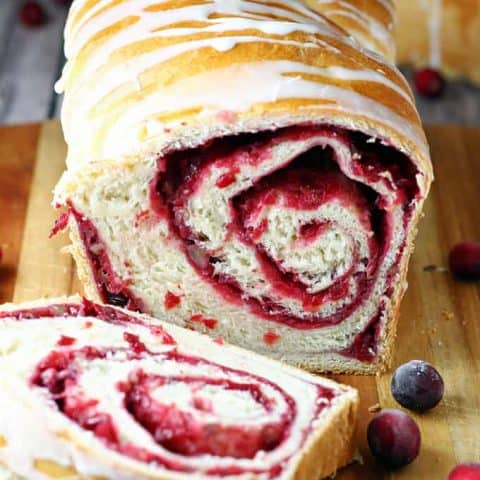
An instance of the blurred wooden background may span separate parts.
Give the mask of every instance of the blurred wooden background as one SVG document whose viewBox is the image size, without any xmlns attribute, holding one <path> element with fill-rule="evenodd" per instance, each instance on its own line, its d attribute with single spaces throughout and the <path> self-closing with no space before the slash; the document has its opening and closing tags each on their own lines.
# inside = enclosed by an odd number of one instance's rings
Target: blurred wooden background
<svg viewBox="0 0 480 480">
<path fill-rule="evenodd" d="M 48 21 L 45 25 L 30 29 L 23 26 L 18 19 L 18 11 L 24 0 L 0 0 L 0 124 L 29 123 L 57 116 L 59 109 L 59 100 L 53 91 L 53 86 L 63 64 L 63 28 L 67 11 L 66 7 L 58 5 L 52 0 L 39 0 L 47 12 Z"/>
</svg>

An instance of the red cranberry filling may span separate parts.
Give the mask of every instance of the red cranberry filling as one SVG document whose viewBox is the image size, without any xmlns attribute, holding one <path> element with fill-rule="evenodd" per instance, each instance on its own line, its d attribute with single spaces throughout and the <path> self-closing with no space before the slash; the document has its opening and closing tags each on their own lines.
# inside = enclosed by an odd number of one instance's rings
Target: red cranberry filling
<svg viewBox="0 0 480 480">
<path fill-rule="evenodd" d="M 147 349 L 144 343 L 140 340 L 138 335 L 133 334 L 129 332 L 125 332 L 123 335 L 124 338 L 129 344 L 134 353 L 139 354 L 141 354 L 147 352 Z"/>
<path fill-rule="evenodd" d="M 227 464 L 214 464 L 205 470 L 205 474 L 224 476 L 251 473 L 264 474 L 266 478 L 274 478 L 282 472 L 283 462 L 263 469 L 234 463 L 233 459 L 253 459 L 259 452 L 270 452 L 279 447 L 288 437 L 297 413 L 294 399 L 278 386 L 261 377 L 219 365 L 203 359 L 182 354 L 175 349 L 156 354 L 149 351 L 138 336 L 127 331 L 124 335 L 125 348 L 117 348 L 84 346 L 75 350 L 69 341 L 59 350 L 54 350 L 39 363 L 31 379 L 32 385 L 46 390 L 61 412 L 84 429 L 90 431 L 109 447 L 138 461 L 157 464 L 174 471 L 189 472 L 196 470 L 185 459 L 207 455 L 233 460 Z M 83 386 L 83 376 L 92 362 L 99 363 L 126 362 L 135 361 L 135 367 L 116 387 L 123 397 L 123 405 L 135 421 L 150 433 L 152 440 L 168 452 L 164 455 L 152 452 L 144 446 L 122 441 L 115 419 L 101 408 L 99 400 L 89 396 Z M 130 316 L 114 309 L 85 302 L 84 305 L 57 305 L 47 308 L 10 312 L 8 316 L 19 319 L 55 317 L 59 314 L 85 316 L 88 309 L 93 316 L 115 324 L 124 324 Z M 315 418 L 330 405 L 337 394 L 333 389 L 316 385 L 318 400 L 311 418 Z M 217 404 L 217 392 L 242 398 L 247 404 L 245 411 L 246 419 L 237 416 L 237 410 Z M 141 361 L 148 358 L 148 362 L 175 362 L 175 374 L 152 374 L 142 370 Z M 212 378 L 204 373 L 196 374 L 196 368 L 218 371 Z M 302 431 L 300 441 L 304 440 L 310 431 L 309 427 Z M 172 390 L 178 387 L 188 393 L 172 394 Z M 130 324 L 140 323 L 138 319 L 132 315 Z"/>
<path fill-rule="evenodd" d="M 135 311 L 144 311 L 143 305 L 140 299 L 136 298 L 128 286 L 128 280 L 121 280 L 112 267 L 106 247 L 97 230 L 91 221 L 81 214 L 70 204 L 68 216 L 72 215 L 77 224 L 80 236 L 83 243 L 86 247 L 86 253 L 92 267 L 92 271 L 97 285 L 98 291 L 101 296 L 102 301 L 115 306 L 128 308 Z M 56 224 L 52 231 L 52 235 L 65 228 L 67 223 L 64 215 L 62 215 Z"/>
<path fill-rule="evenodd" d="M 318 293 L 309 293 L 302 281 L 294 271 L 290 271 L 277 263 L 265 250 L 262 243 L 258 242 L 258 232 L 250 227 L 261 208 L 265 205 L 278 203 L 285 208 L 292 208 L 300 210 L 316 210 L 329 201 L 335 198 L 345 205 L 352 205 L 359 211 L 364 212 L 361 219 L 365 229 L 370 231 L 373 227 L 370 217 L 370 207 L 366 198 L 354 182 L 348 179 L 337 170 L 334 165 L 325 162 L 322 168 L 297 167 L 293 170 L 289 168 L 273 174 L 262 181 L 236 200 L 239 218 L 238 222 L 242 227 L 242 237 L 249 246 L 257 251 L 265 275 L 274 286 L 286 296 L 301 299 L 304 309 L 313 311 L 325 302 L 342 298 L 348 291 L 348 278 L 354 275 L 360 288 L 357 296 L 346 308 L 327 318 L 319 319 L 313 316 L 306 324 L 300 320 L 286 319 L 281 313 L 279 320 L 287 323 L 306 328 L 310 326 L 318 327 L 320 323 L 337 323 L 348 315 L 347 311 L 352 311 L 370 291 L 371 282 L 367 282 L 365 273 L 355 271 L 355 265 L 361 263 L 367 266 L 367 271 L 375 271 L 379 255 L 376 237 L 371 237 L 369 248 L 371 255 L 367 258 L 360 258 L 357 249 L 352 245 L 354 252 L 351 265 L 348 270 L 341 275 L 337 275 L 333 284 Z M 296 243 L 303 244 L 312 243 L 326 231 L 332 222 L 310 222 L 302 225 L 299 231 L 300 236 Z M 267 301 L 270 313 L 276 308 Z M 308 156 L 315 160 L 313 152 L 309 152 Z M 307 161 L 311 158 L 302 158 L 301 161 Z M 262 222 L 262 229 L 266 227 Z"/>
<path fill-rule="evenodd" d="M 164 305 L 167 310 L 169 310 L 175 308 L 180 305 L 181 301 L 181 297 L 172 293 L 172 292 L 168 291 L 165 296 L 164 301 Z"/>
<path fill-rule="evenodd" d="M 374 316 L 363 331 L 355 337 L 354 341 L 349 347 L 340 352 L 345 357 L 357 359 L 364 362 L 372 362 L 375 358 L 377 354 L 377 346 L 380 333 L 381 319 L 383 308 L 381 308 L 376 316 Z"/>
<path fill-rule="evenodd" d="M 212 330 L 216 328 L 218 322 L 216 319 L 212 318 L 207 318 L 200 314 L 195 314 L 190 317 L 190 321 L 194 323 L 198 323 L 203 325 L 208 329 Z"/>
<path fill-rule="evenodd" d="M 265 333 L 263 337 L 264 343 L 268 345 L 273 345 L 280 340 L 281 337 L 277 334 L 273 332 L 269 331 Z"/>
<path fill-rule="evenodd" d="M 97 318 L 113 324 L 127 326 L 132 324 L 136 324 L 144 326 L 149 329 L 153 336 L 160 338 L 163 344 L 168 345 L 176 345 L 175 339 L 160 326 L 147 324 L 140 318 L 123 312 L 111 307 L 97 304 L 83 297 L 82 303 L 63 304 L 59 304 L 22 310 L 0 312 L 0 319 L 5 318 L 13 318 L 19 321 L 23 320 L 59 317 L 78 317 L 83 316 Z M 93 323 L 89 320 L 85 322 L 85 328 L 90 328 Z M 68 343 L 68 337 L 62 337 L 67 339 Z M 128 334 L 126 336 L 130 338 Z"/>
<path fill-rule="evenodd" d="M 409 205 L 418 193 L 415 183 L 415 170 L 407 159 L 393 149 L 382 145 L 367 143 L 366 136 L 339 131 L 312 128 L 298 129 L 292 128 L 273 133 L 240 136 L 216 140 L 196 150 L 171 154 L 159 161 L 160 172 L 152 188 L 152 204 L 158 215 L 169 217 L 171 231 L 184 245 L 185 253 L 191 264 L 203 278 L 212 283 L 228 302 L 245 303 L 257 315 L 302 329 L 317 328 L 339 323 L 361 306 L 371 293 L 379 268 L 391 241 L 390 222 L 387 213 L 389 202 L 364 184 L 371 182 L 380 182 L 392 191 L 397 201 L 404 204 L 406 225 L 410 217 Z M 284 141 L 308 138 L 320 133 L 342 142 L 357 154 L 353 156 L 352 173 L 364 179 L 363 183 L 349 179 L 338 167 L 336 153 L 332 148 L 314 148 L 296 158 L 279 170 L 263 177 L 247 190 L 236 194 L 229 203 L 233 220 L 228 226 L 229 234 L 236 236 L 255 252 L 264 276 L 281 296 L 300 300 L 305 311 L 312 312 L 310 316 L 297 317 L 268 297 L 254 298 L 244 291 L 236 279 L 228 275 L 217 273 L 216 264 L 221 260 L 216 252 L 204 248 L 204 238 L 198 236 L 187 224 L 189 202 L 196 194 L 204 178 L 211 175 L 214 168 L 228 170 L 216 180 L 225 188 L 235 181 L 243 164 L 256 165 L 269 158 L 271 146 Z M 363 230 L 375 232 L 369 241 L 369 255 L 361 258 L 357 248 L 352 245 L 353 255 L 350 268 L 338 275 L 332 284 L 317 293 L 310 292 L 297 273 L 286 268 L 269 254 L 262 241 L 262 236 L 269 229 L 268 221 L 260 215 L 263 209 L 277 204 L 282 207 L 304 211 L 315 210 L 333 199 L 357 213 Z M 322 236 L 331 225 L 332 221 L 314 222 L 301 224 L 297 243 L 307 245 Z M 356 286 L 356 291 L 352 299 L 328 316 L 319 316 L 315 313 L 323 303 L 341 300 L 350 292 L 352 278 Z M 404 244 L 398 251 L 397 260 L 403 254 Z"/>
<path fill-rule="evenodd" d="M 340 323 L 364 305 L 377 281 L 380 267 L 391 247 L 393 223 L 391 206 L 402 206 L 404 214 L 403 226 L 408 229 L 413 203 L 419 194 L 416 180 L 417 170 L 407 157 L 383 143 L 373 141 L 363 134 L 332 128 L 305 127 L 282 129 L 273 132 L 241 135 L 217 139 L 196 149 L 168 154 L 158 160 L 159 171 L 151 186 L 152 217 L 168 219 L 171 236 L 178 240 L 193 268 L 221 294 L 226 301 L 247 306 L 255 315 L 300 329 L 315 329 Z M 314 147 L 272 172 L 267 173 L 242 191 L 238 191 L 227 201 L 231 220 L 227 227 L 227 237 L 236 239 L 254 253 L 264 279 L 270 286 L 273 295 L 252 296 L 233 275 L 221 272 L 218 266 L 223 260 L 221 251 L 205 248 L 207 238 L 192 229 L 188 221 L 190 200 L 195 197 L 204 181 L 220 170 L 221 174 L 213 181 L 217 190 L 226 191 L 237 183 L 245 166 L 256 168 L 272 158 L 272 148 L 284 142 L 307 141 L 320 135 L 326 143 L 322 146 Z M 306 221 L 298 227 L 297 248 L 308 248 L 334 228 L 347 239 L 351 256 L 341 268 L 332 270 L 330 281 L 322 288 L 312 291 L 308 276 L 301 275 L 284 261 L 280 261 L 268 248 L 264 239 L 270 228 L 269 220 L 263 213 L 273 206 L 304 212 L 315 211 L 334 200 L 356 216 L 360 230 L 369 233 L 366 249 L 361 250 L 351 234 L 333 219 Z M 121 280 L 112 269 L 105 246 L 92 223 L 72 208 L 72 212 L 87 250 L 98 287 L 106 302 L 142 311 L 142 302 L 134 297 L 126 282 Z M 343 354 L 371 362 L 376 355 L 382 312 L 376 312 L 369 324 Z M 389 295 L 405 245 L 404 240 L 397 249 L 395 262 L 388 272 L 384 295 Z M 290 311 L 278 298 L 292 299 L 302 306 L 302 316 Z M 168 293 L 164 300 L 165 308 L 176 308 L 178 297 Z M 346 167 L 337 148 L 350 151 L 351 157 Z M 388 195 L 380 194 L 372 188 L 373 184 L 381 185 Z M 321 313 L 323 305 L 333 305 L 326 314 Z"/>
<path fill-rule="evenodd" d="M 71 346 L 76 342 L 75 338 L 63 335 L 62 335 L 57 343 L 58 346 L 64 346 L 66 347 Z"/>
<path fill-rule="evenodd" d="M 248 395 L 269 414 L 277 407 L 273 401 L 264 394 L 258 384 L 249 382 L 241 383 L 219 379 L 196 377 L 168 377 L 149 375 L 138 371 L 126 394 L 125 403 L 128 411 L 150 432 L 157 442 L 170 451 L 188 456 L 207 454 L 223 457 L 252 458 L 260 451 L 269 451 L 279 446 L 289 430 L 294 412 L 294 401 L 282 392 L 285 401 L 291 408 L 281 416 L 279 420 L 262 422 L 261 418 L 253 425 L 247 427 L 234 424 L 220 424 L 211 418 L 215 408 L 211 401 L 202 397 L 202 391 L 209 387 L 220 387 L 224 390 Z M 164 404 L 157 401 L 152 397 L 152 392 L 163 385 L 187 384 L 192 393 L 192 411 L 186 411 L 173 404 Z M 201 415 L 204 411 L 208 415 Z"/>
<path fill-rule="evenodd" d="M 285 438 L 296 415 L 295 403 L 289 395 L 264 379 L 221 367 L 225 374 L 232 372 L 238 377 L 239 373 L 246 378 L 241 383 L 224 378 L 220 379 L 188 376 L 173 376 L 167 377 L 146 374 L 141 370 L 134 372 L 126 382 L 121 382 L 118 387 L 124 396 L 124 404 L 129 413 L 150 433 L 157 443 L 169 451 L 183 456 L 214 455 L 219 457 L 252 458 L 260 451 L 270 451 L 278 447 Z M 130 444 L 121 444 L 114 421 L 109 414 L 98 410 L 98 400 L 86 398 L 79 384 L 81 373 L 80 362 L 107 359 L 111 360 L 118 350 L 85 347 L 79 350 L 66 352 L 54 351 L 40 363 L 32 379 L 32 383 L 49 391 L 59 410 L 83 428 L 91 431 L 111 447 L 140 461 L 154 461 L 165 466 L 183 471 L 187 468 Z M 247 395 L 264 410 L 267 421 L 260 418 L 247 426 L 236 424 L 225 424 L 215 419 L 215 407 L 212 401 L 202 398 L 202 390 L 214 386 L 226 391 L 234 391 Z M 184 410 L 170 399 L 165 404 L 154 399 L 153 392 L 160 387 L 173 385 L 177 383 L 185 384 L 192 392 L 192 402 L 190 410 Z M 152 357 L 160 361 L 175 359 L 179 364 L 194 365 L 206 361 L 180 355 L 174 351 Z M 277 400 L 269 398 L 262 390 L 262 384 L 275 389 L 281 397 L 285 407 L 284 411 L 278 419 L 271 413 L 278 407 Z M 335 396 L 333 391 L 319 387 L 319 397 L 325 400 L 319 406 L 318 414 Z M 119 361 L 139 359 L 139 353 L 134 350 Z M 210 473 L 222 473 L 221 469 L 214 469 Z"/>
</svg>

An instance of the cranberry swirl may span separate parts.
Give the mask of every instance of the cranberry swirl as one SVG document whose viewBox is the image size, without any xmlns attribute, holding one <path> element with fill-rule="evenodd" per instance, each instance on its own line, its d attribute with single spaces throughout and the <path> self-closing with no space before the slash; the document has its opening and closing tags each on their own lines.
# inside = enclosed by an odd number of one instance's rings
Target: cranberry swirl
<svg viewBox="0 0 480 480">
<path fill-rule="evenodd" d="M 380 298 L 389 288 L 386 278 L 405 248 L 403 231 L 409 217 L 409 206 L 416 194 L 414 171 L 408 160 L 392 149 L 366 137 L 331 128 L 304 127 L 217 140 L 196 150 L 171 154 L 158 160 L 159 173 L 152 186 L 151 201 L 158 215 L 169 217 L 171 234 L 177 240 L 189 262 L 203 279 L 208 282 L 229 302 L 246 305 L 256 315 L 301 329 L 311 329 L 338 324 L 362 308 L 373 294 Z M 367 313 L 373 319 L 377 311 Z M 385 284 L 378 286 L 381 275 Z M 389 253 L 398 250 L 393 259 Z M 391 241 L 396 234 L 397 243 Z"/>
<path fill-rule="evenodd" d="M 15 318 L 18 323 L 31 323 L 30 332 L 43 328 L 42 339 L 50 338 L 49 348 L 42 348 L 42 357 L 31 361 L 29 384 L 40 393 L 49 406 L 86 432 L 90 432 L 104 447 L 124 457 L 148 466 L 181 473 L 195 472 L 213 476 L 233 477 L 254 473 L 264 478 L 278 478 L 288 462 L 305 443 L 313 428 L 312 424 L 340 393 L 330 386 L 302 381 L 290 372 L 283 375 L 278 383 L 250 365 L 248 371 L 235 367 L 246 360 L 238 358 L 226 364 L 216 363 L 201 355 L 190 352 L 160 326 L 144 325 L 140 317 L 84 301 L 83 305 L 68 304 L 2 314 L 0 318 Z M 201 341 L 220 351 L 225 348 L 204 337 Z"/>
</svg>

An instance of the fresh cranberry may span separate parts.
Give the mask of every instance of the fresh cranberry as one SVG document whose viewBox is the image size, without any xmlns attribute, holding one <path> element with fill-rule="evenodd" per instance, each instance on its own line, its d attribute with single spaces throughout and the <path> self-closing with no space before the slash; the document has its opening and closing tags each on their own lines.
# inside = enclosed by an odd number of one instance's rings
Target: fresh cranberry
<svg viewBox="0 0 480 480">
<path fill-rule="evenodd" d="M 268 345 L 272 345 L 276 343 L 280 338 L 280 336 L 273 332 L 269 331 L 265 333 L 263 337 L 264 343 Z"/>
<path fill-rule="evenodd" d="M 426 68 L 419 70 L 414 74 L 413 81 L 416 89 L 419 94 L 425 97 L 431 98 L 435 98 L 441 96 L 445 89 L 446 85 L 445 79 L 443 77 L 437 70 L 430 68 Z"/>
<path fill-rule="evenodd" d="M 190 317 L 190 321 L 197 323 L 203 324 L 205 327 L 211 330 L 215 329 L 218 323 L 217 319 L 211 318 L 207 318 L 200 314 L 195 314 Z"/>
<path fill-rule="evenodd" d="M 140 339 L 138 335 L 133 334 L 129 332 L 124 332 L 123 335 L 124 340 L 129 344 L 134 353 L 139 354 L 140 354 L 144 353 L 148 351 L 145 345 Z"/>
<path fill-rule="evenodd" d="M 181 301 L 181 297 L 172 293 L 173 292 L 167 291 L 164 298 L 164 305 L 167 310 L 173 309 L 179 305 L 180 305 Z"/>
<path fill-rule="evenodd" d="M 465 280 L 480 280 L 480 243 L 470 241 L 467 241 L 456 244 L 451 250 L 449 256 L 449 263 L 451 272 L 460 279 Z"/>
<path fill-rule="evenodd" d="M 58 346 L 66 346 L 64 347 L 72 346 L 76 341 L 76 339 L 72 337 L 64 335 L 61 335 L 61 336 L 57 343 Z"/>
<path fill-rule="evenodd" d="M 393 410 L 384 410 L 376 415 L 371 421 L 367 430 L 367 438 L 370 449 L 375 458 L 388 469 L 395 469 L 400 468 L 409 464 L 415 460 L 419 453 L 421 440 L 419 428 L 412 418 L 401 411 Z"/>
<path fill-rule="evenodd" d="M 464 463 L 466 464 L 461 464 L 455 467 L 450 473 L 447 480 L 480 480 L 480 463 Z"/>
<path fill-rule="evenodd" d="M 43 8 L 36 0 L 30 0 L 25 2 L 21 8 L 19 13 L 20 19 L 23 24 L 28 27 L 37 27 L 42 25 L 46 23 L 47 17 L 45 12 Z"/>
<path fill-rule="evenodd" d="M 414 360 L 399 366 L 392 377 L 391 386 L 392 396 L 405 408 L 422 412 L 430 409 L 436 406 L 442 398 L 444 393 L 444 383 L 440 374 L 433 366 L 426 362 L 418 360 Z"/>
</svg>

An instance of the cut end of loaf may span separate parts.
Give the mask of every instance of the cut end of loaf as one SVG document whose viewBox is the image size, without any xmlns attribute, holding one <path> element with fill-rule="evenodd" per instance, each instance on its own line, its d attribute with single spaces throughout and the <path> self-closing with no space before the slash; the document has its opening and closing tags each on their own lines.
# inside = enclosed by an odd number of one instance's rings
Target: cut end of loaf
<svg viewBox="0 0 480 480">
<path fill-rule="evenodd" d="M 65 92 L 62 121 L 69 148 L 66 173 L 56 190 L 57 202 L 69 207 L 75 257 L 89 293 L 100 300 L 149 313 L 173 323 L 290 363 L 318 370 L 374 373 L 389 361 L 415 228 L 433 176 L 428 147 L 409 85 L 391 62 L 393 9 L 390 0 L 372 0 L 357 8 L 352 2 L 308 2 L 319 14 L 298 1 L 221 2 L 169 2 L 166 10 L 149 0 L 145 4 L 111 3 L 101 8 L 90 2 L 74 3 L 66 30 L 67 63 L 62 82 Z"/>
<path fill-rule="evenodd" d="M 80 175 L 70 199 L 70 223 L 76 260 L 91 292 L 102 301 L 147 313 L 312 371 L 373 374 L 388 366 L 394 335 L 410 244 L 422 198 L 416 180 L 418 173 L 409 159 L 382 142 L 336 128 L 307 126 L 276 131 L 217 139 L 204 147 L 178 152 L 112 170 L 96 176 L 94 183 Z"/>
</svg>

